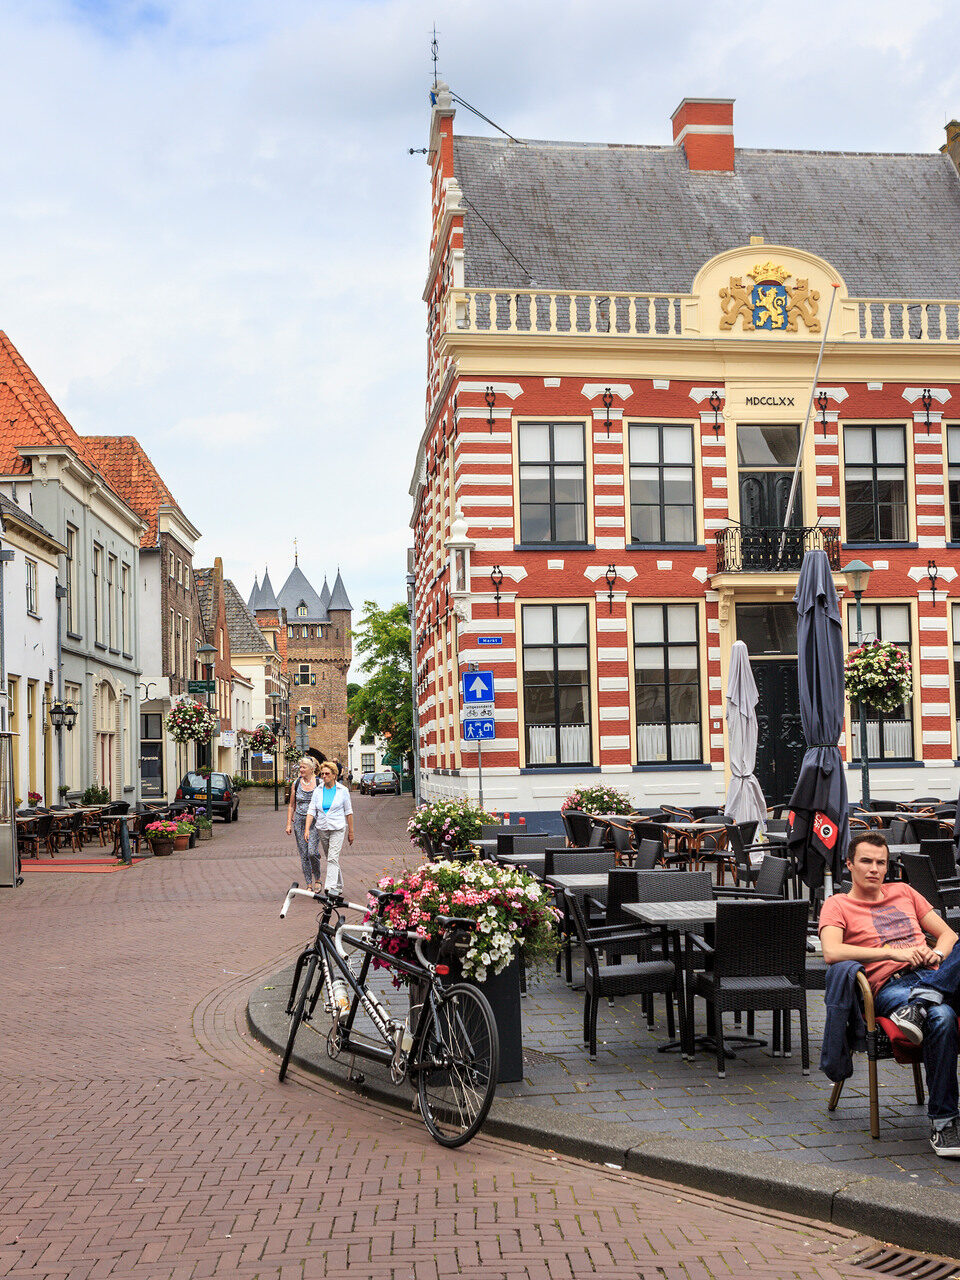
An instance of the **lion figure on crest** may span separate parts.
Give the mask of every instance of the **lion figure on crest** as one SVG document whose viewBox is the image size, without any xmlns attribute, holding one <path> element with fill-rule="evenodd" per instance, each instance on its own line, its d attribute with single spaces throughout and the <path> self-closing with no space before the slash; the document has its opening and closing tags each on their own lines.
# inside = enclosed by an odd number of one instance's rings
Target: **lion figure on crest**
<svg viewBox="0 0 960 1280">
<path fill-rule="evenodd" d="M 809 280 L 798 277 L 794 286 L 788 290 L 790 299 L 787 311 L 788 321 L 787 330 L 795 333 L 798 329 L 798 318 L 802 319 L 810 333 L 818 333 L 821 329 L 820 321 L 816 317 L 820 295 L 819 291 L 810 289 Z"/>
<path fill-rule="evenodd" d="M 732 329 L 738 317 L 743 316 L 743 330 L 753 330 L 753 306 L 751 298 L 751 290 L 743 285 L 742 277 L 730 277 L 730 287 L 720 289 L 721 309 L 723 313 L 719 328 L 724 329 Z"/>
</svg>

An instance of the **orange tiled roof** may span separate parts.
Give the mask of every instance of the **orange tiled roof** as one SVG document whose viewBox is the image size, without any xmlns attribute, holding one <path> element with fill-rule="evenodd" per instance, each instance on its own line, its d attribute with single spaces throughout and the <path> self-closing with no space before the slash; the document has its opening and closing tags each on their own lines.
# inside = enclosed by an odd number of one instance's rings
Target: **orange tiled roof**
<svg viewBox="0 0 960 1280">
<path fill-rule="evenodd" d="M 97 468 L 104 474 L 126 503 L 147 522 L 148 528 L 141 538 L 141 548 L 156 546 L 158 536 L 158 510 L 162 504 L 180 509 L 167 486 L 137 439 L 132 436 L 89 436 L 82 438 L 96 461 Z"/>
<path fill-rule="evenodd" d="M 83 463 L 100 474 L 106 485 L 116 493 L 114 487 L 100 469 L 85 441 L 74 429 L 47 393 L 6 334 L 0 331 L 0 475 L 29 474 L 31 465 L 18 454 L 19 447 L 68 446 Z"/>
</svg>

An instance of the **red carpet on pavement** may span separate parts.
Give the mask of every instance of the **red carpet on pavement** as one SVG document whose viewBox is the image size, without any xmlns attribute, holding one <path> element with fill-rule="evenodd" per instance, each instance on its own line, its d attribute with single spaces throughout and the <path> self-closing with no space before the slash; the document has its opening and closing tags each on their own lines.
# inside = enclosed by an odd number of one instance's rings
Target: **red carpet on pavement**
<svg viewBox="0 0 960 1280">
<path fill-rule="evenodd" d="M 94 873 L 107 873 L 122 869 L 126 865 L 113 858 L 103 859 L 70 860 L 56 859 L 22 859 L 21 868 L 23 872 L 48 872 L 52 871 Z M 142 858 L 133 858 L 133 864 L 143 860 Z"/>
</svg>

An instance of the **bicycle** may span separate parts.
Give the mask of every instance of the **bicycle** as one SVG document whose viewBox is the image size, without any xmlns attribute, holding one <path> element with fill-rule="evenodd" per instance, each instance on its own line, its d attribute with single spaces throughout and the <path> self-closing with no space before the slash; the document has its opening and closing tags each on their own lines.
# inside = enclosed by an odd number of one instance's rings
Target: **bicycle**
<svg viewBox="0 0 960 1280">
<path fill-rule="evenodd" d="M 395 1085 L 407 1079 L 417 1092 L 420 1112 L 430 1136 L 446 1148 L 463 1145 L 478 1132 L 488 1114 L 496 1088 L 499 1060 L 497 1029 L 489 1003 L 479 990 L 460 981 L 445 986 L 452 962 L 465 953 L 478 922 L 470 918 L 439 917 L 441 935 L 436 962 L 431 964 L 423 952 L 424 939 L 411 932 L 392 930 L 379 915 L 389 903 L 399 900 L 399 894 L 373 891 L 376 909 L 345 901 L 340 895 L 301 890 L 295 882 L 286 896 L 280 916 L 285 917 L 295 896 L 311 898 L 322 906 L 316 938 L 298 957 L 286 1010 L 292 1020 L 278 1075 L 283 1082 L 301 1025 L 326 1038 L 327 1054 L 334 1060 L 345 1054 L 386 1064 Z M 373 959 L 412 980 L 419 1003 L 411 999 L 411 1016 L 402 1022 L 395 1019 L 366 983 Z M 413 943 L 417 962 L 392 953 L 385 947 L 392 939 Z M 353 1025 L 361 1008 L 377 1032 L 379 1042 Z M 344 947 L 364 955 L 357 975 L 352 972 Z M 330 1021 L 321 1031 L 313 1022 L 320 1000 Z M 348 923 L 341 913 L 348 909 L 366 913 L 361 923 Z M 364 1078 L 351 1063 L 350 1081 L 361 1085 Z"/>
</svg>

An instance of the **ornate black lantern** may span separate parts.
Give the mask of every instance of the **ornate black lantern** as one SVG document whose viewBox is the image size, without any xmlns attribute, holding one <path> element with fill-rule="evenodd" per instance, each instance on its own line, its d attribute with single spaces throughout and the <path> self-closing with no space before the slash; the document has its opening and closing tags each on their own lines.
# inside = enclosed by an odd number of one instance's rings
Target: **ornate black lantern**
<svg viewBox="0 0 960 1280">
<path fill-rule="evenodd" d="M 496 609 L 496 614 L 499 618 L 499 608 L 501 596 L 500 589 L 504 576 L 500 565 L 494 565 L 490 574 L 490 579 L 494 588 Z"/>
<path fill-rule="evenodd" d="M 826 414 L 828 403 L 828 396 L 822 390 L 816 398 L 816 403 L 821 415 L 821 420 L 822 436 L 826 437 L 827 431 L 827 423 Z"/>
<path fill-rule="evenodd" d="M 611 422 L 610 415 L 610 411 L 613 401 L 613 395 L 610 387 L 607 386 L 602 397 L 602 402 L 604 406 L 606 414 L 605 421 L 606 433 L 609 438 Z"/>
<path fill-rule="evenodd" d="M 614 589 L 618 576 L 615 564 L 610 564 L 607 569 L 605 575 L 605 579 L 608 585 L 608 598 L 609 612 L 612 613 L 612 606 Z"/>
<path fill-rule="evenodd" d="M 935 561 L 931 559 L 928 561 L 927 570 L 927 575 L 930 581 L 933 602 L 935 605 L 936 598 L 937 582 L 939 574 L 939 569 Z"/>
<path fill-rule="evenodd" d="M 492 433 L 494 424 L 494 416 L 493 412 L 496 401 L 496 395 L 492 385 L 487 385 L 485 393 L 485 399 L 488 409 L 488 426 L 490 433 Z"/>
<path fill-rule="evenodd" d="M 711 394 L 709 400 L 709 404 L 714 413 L 715 417 L 713 428 L 715 435 L 715 439 L 719 439 L 719 414 L 722 407 L 722 401 L 716 389 Z"/>
<path fill-rule="evenodd" d="M 930 428 L 930 411 L 933 399 L 930 388 L 925 388 L 921 397 L 921 402 L 925 411 L 926 421 L 926 426 L 928 433 Z"/>
</svg>

